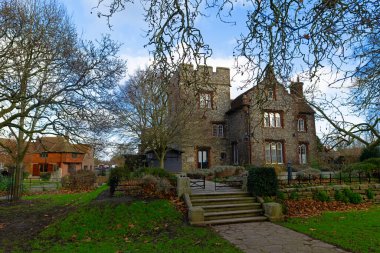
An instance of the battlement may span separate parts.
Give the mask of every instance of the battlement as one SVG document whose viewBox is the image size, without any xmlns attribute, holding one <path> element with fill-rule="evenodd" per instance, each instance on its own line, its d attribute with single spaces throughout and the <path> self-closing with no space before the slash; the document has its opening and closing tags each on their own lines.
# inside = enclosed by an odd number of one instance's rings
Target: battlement
<svg viewBox="0 0 380 253">
<path fill-rule="evenodd" d="M 197 70 L 196 70 L 192 64 L 182 64 L 180 67 L 180 72 L 182 77 L 201 78 L 202 78 L 208 81 L 209 83 L 214 84 L 230 85 L 230 69 L 225 67 L 216 67 L 216 71 L 214 71 L 212 66 L 199 65 Z"/>
</svg>

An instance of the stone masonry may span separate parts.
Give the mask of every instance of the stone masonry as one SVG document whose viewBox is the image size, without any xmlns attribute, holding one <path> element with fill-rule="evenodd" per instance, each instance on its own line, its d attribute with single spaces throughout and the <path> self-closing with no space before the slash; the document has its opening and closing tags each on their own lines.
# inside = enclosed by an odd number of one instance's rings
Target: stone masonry
<svg viewBox="0 0 380 253">
<path fill-rule="evenodd" d="M 173 104 L 179 104 L 182 98 L 193 99 L 197 102 L 189 105 L 193 109 L 192 116 L 188 120 L 188 129 L 175 146 L 182 151 L 182 170 L 186 172 L 199 168 L 208 168 L 220 165 L 244 165 L 248 164 L 261 165 L 267 164 L 265 144 L 270 143 L 281 143 L 282 147 L 282 161 L 278 162 L 278 166 L 283 166 L 290 161 L 295 167 L 300 166 L 299 151 L 300 144 L 306 147 L 306 165 L 311 162 L 316 153 L 316 137 L 314 112 L 303 98 L 303 83 L 298 81 L 291 84 L 290 92 L 276 80 L 272 69 L 268 68 L 265 78 L 260 83 L 236 98 L 231 103 L 230 96 L 230 69 L 217 67 L 215 71 L 210 67 L 201 67 L 195 71 L 191 65 L 185 65 L 180 68 L 177 76 L 173 80 Z M 281 126 L 275 127 L 264 126 L 264 112 L 271 113 L 278 113 L 281 117 Z M 203 96 L 211 99 L 211 106 L 205 107 L 202 100 Z M 304 121 L 304 131 L 299 131 L 297 127 L 299 118 Z M 224 129 L 216 134 L 218 127 Z M 208 161 L 200 166 L 200 161 Z"/>
</svg>

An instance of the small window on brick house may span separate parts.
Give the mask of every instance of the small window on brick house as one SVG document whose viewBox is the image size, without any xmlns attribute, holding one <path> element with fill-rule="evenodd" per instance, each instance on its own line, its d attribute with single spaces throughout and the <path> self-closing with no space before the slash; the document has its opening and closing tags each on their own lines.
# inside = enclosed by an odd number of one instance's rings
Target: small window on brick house
<svg viewBox="0 0 380 253">
<path fill-rule="evenodd" d="M 300 144 L 298 148 L 299 158 L 299 163 L 302 164 L 306 164 L 307 162 L 307 148 L 306 144 L 301 144 L 301 146 Z"/>
<path fill-rule="evenodd" d="M 306 121 L 304 117 L 299 117 L 297 121 L 297 130 L 300 132 L 306 132 Z"/>
<path fill-rule="evenodd" d="M 77 158 L 78 156 L 78 154 L 76 153 L 72 153 L 72 158 Z"/>
<path fill-rule="evenodd" d="M 274 92 L 272 88 L 269 88 L 268 91 L 268 100 L 274 100 Z"/>
<path fill-rule="evenodd" d="M 281 121 L 282 122 L 281 118 L 281 114 L 278 112 L 265 112 L 264 115 L 264 127 L 275 127 L 279 128 L 282 127 Z"/>
<path fill-rule="evenodd" d="M 46 152 L 42 152 L 41 154 L 40 152 L 40 157 L 43 158 L 47 158 L 48 157 L 48 153 Z"/>
<path fill-rule="evenodd" d="M 200 108 L 204 108 L 211 109 L 212 107 L 212 94 L 209 92 L 204 92 L 199 94 L 199 106 Z"/>
<path fill-rule="evenodd" d="M 224 137 L 224 125 L 222 124 L 213 124 L 212 127 L 213 127 L 212 131 L 212 135 L 215 137 Z"/>
</svg>

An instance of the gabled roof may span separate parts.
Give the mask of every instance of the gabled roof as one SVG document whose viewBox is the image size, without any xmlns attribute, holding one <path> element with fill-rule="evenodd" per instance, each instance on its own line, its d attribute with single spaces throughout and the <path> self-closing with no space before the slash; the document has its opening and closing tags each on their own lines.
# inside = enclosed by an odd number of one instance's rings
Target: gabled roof
<svg viewBox="0 0 380 253">
<path fill-rule="evenodd" d="M 272 65 L 268 65 L 265 70 L 265 72 L 264 77 L 262 81 L 257 84 L 259 85 L 254 86 L 248 90 L 241 94 L 233 100 L 231 102 L 231 107 L 229 111 L 227 111 L 227 114 L 231 113 L 242 108 L 244 106 L 249 106 L 250 104 L 248 96 L 248 94 L 252 92 L 260 86 L 265 87 L 273 88 L 273 85 L 279 85 L 285 89 L 285 87 L 276 79 Z M 306 101 L 304 98 L 300 98 L 295 96 L 292 96 L 297 106 L 298 112 L 301 113 L 316 113 Z"/>
<path fill-rule="evenodd" d="M 31 152 L 34 153 L 48 152 L 53 153 L 87 153 L 90 147 L 86 145 L 82 144 L 71 144 L 67 138 L 65 137 L 59 136 L 55 136 L 57 137 L 44 137 L 38 138 L 35 142 L 31 143 Z"/>
</svg>

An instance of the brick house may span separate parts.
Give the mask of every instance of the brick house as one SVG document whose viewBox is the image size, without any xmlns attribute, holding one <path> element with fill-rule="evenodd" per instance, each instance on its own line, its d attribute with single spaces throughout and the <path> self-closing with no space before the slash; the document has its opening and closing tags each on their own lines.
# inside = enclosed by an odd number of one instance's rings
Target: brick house
<svg viewBox="0 0 380 253">
<path fill-rule="evenodd" d="M 175 147 L 183 152 L 181 156 L 182 164 L 182 171 L 189 171 L 199 168 L 208 168 L 220 165 L 242 165 L 251 164 L 255 165 L 276 164 L 283 167 L 289 161 L 295 167 L 307 166 L 317 154 L 315 121 L 314 110 L 308 105 L 303 96 L 303 83 L 298 81 L 291 83 L 289 92 L 283 85 L 276 80 L 273 69 L 269 67 L 260 83 L 231 101 L 230 96 L 230 69 L 217 67 L 215 73 L 211 67 L 203 67 L 201 71 L 207 73 L 208 86 L 199 85 L 194 97 L 197 101 L 193 107 L 194 115 L 189 121 L 190 131 L 186 132 L 187 137 L 178 142 Z M 172 101 L 182 97 L 178 95 L 187 81 L 181 78 L 183 71 L 194 71 L 198 75 L 199 70 L 193 70 L 191 66 L 185 70 L 183 66 L 174 80 L 176 91 L 173 92 Z M 174 101 L 173 105 L 179 102 Z"/>
<path fill-rule="evenodd" d="M 43 137 L 38 139 L 30 144 L 29 150 L 24 159 L 25 171 L 27 171 L 33 176 L 39 176 L 41 172 L 54 172 L 60 170 L 62 174 L 58 176 L 65 176 L 72 172 L 79 170 L 94 170 L 94 161 L 93 150 L 90 145 L 82 144 L 71 144 L 66 137 Z"/>
</svg>

